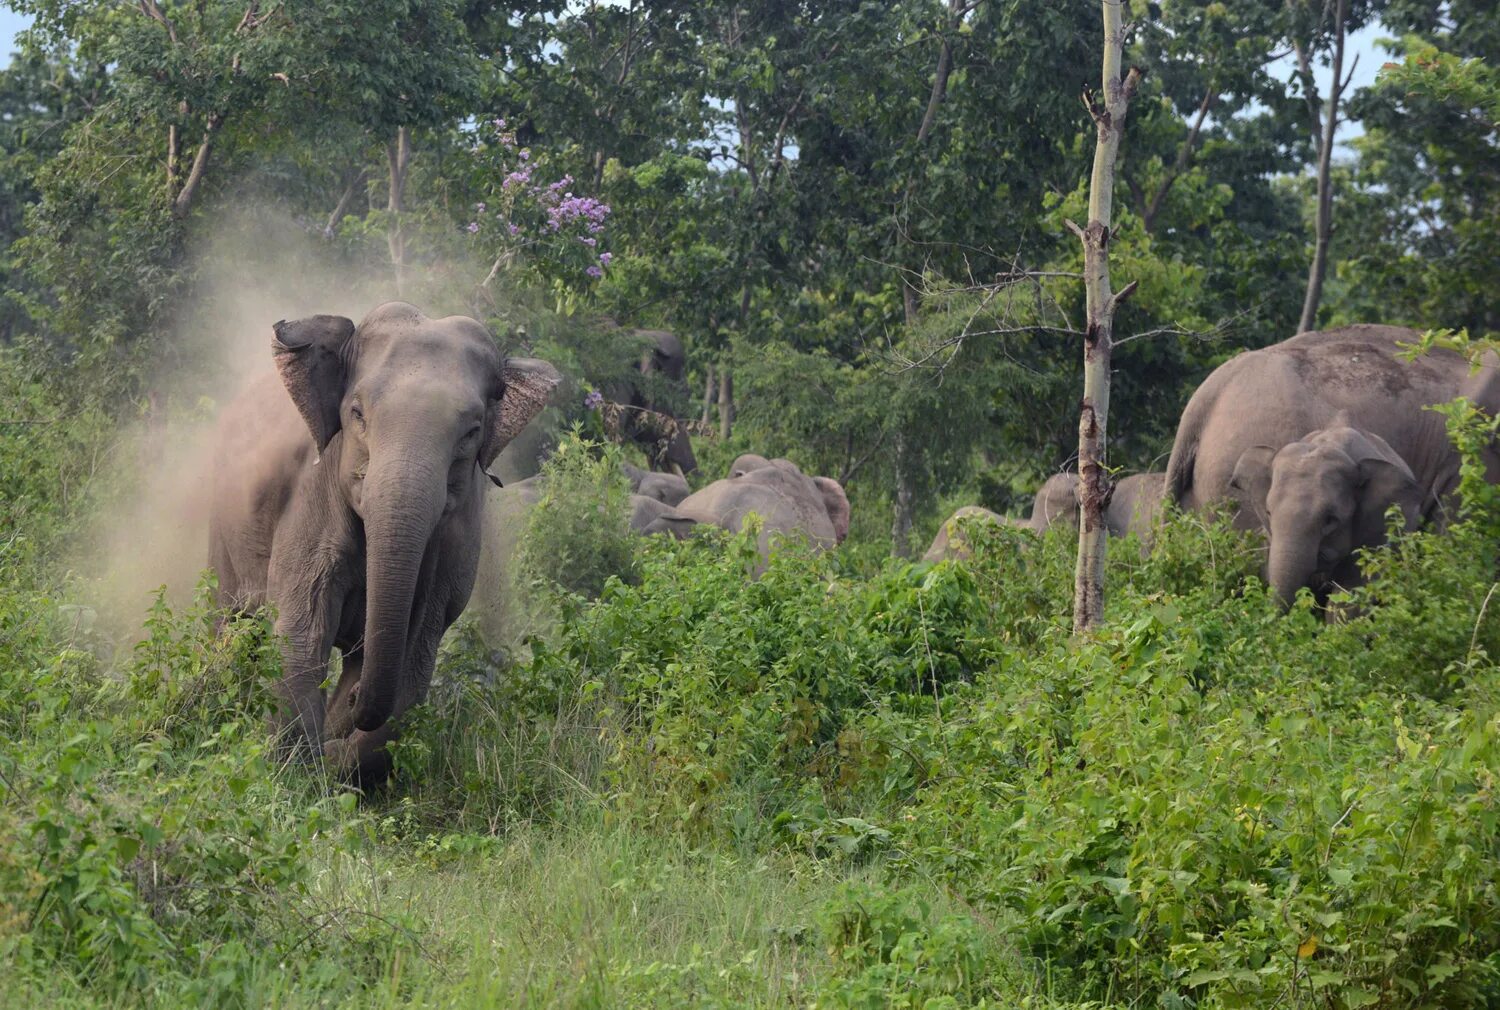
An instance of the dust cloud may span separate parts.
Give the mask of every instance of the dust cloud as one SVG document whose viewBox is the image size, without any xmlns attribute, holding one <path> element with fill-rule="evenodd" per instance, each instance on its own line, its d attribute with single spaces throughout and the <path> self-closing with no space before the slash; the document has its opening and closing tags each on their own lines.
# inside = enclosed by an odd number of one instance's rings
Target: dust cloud
<svg viewBox="0 0 1500 1010">
<path fill-rule="evenodd" d="M 354 264 L 313 229 L 277 211 L 261 209 L 218 224 L 212 237 L 189 251 L 194 270 L 191 294 L 162 346 L 142 420 L 121 430 L 108 465 L 129 469 L 119 482 L 125 488 L 76 542 L 69 566 L 86 580 L 83 594 L 109 632 L 122 639 L 138 637 L 142 618 L 161 586 L 174 606 L 186 603 L 207 564 L 208 524 L 214 469 L 214 429 L 221 409 L 256 378 L 272 369 L 270 348 L 273 322 L 321 313 L 343 314 L 357 321 L 378 304 L 399 297 L 389 263 Z M 471 312 L 457 279 L 476 277 L 473 265 L 448 263 L 410 278 L 403 296 L 432 315 Z"/>
</svg>

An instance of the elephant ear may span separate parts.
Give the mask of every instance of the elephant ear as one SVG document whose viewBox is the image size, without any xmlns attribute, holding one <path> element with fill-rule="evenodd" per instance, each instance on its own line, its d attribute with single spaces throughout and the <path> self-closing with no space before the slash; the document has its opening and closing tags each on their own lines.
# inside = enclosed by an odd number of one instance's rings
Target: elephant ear
<svg viewBox="0 0 1500 1010">
<path fill-rule="evenodd" d="M 505 446 L 516 437 L 545 406 L 553 390 L 561 382 L 561 374 L 549 363 L 538 359 L 524 358 L 506 358 L 503 367 L 503 393 L 501 399 L 491 407 L 488 433 L 478 457 L 481 467 L 487 469 Z"/>
<path fill-rule="evenodd" d="M 281 378 L 294 404 L 305 421 L 320 453 L 341 427 L 340 410 L 350 369 L 350 351 L 356 325 L 345 316 L 317 315 L 293 321 L 280 320 L 273 325 L 273 358 Z"/>
<path fill-rule="evenodd" d="M 1381 543 L 1385 538 L 1385 514 L 1390 505 L 1395 504 L 1402 510 L 1405 531 L 1414 530 L 1420 522 L 1424 495 L 1407 463 L 1380 436 L 1356 430 L 1356 436 L 1346 450 L 1358 466 L 1360 486 L 1358 491 L 1355 534 L 1358 543 L 1366 544 Z"/>
<path fill-rule="evenodd" d="M 673 511 L 668 511 L 654 519 L 642 528 L 641 532 L 645 535 L 665 534 L 679 540 L 685 539 L 698 524 L 697 520 Z"/>
<path fill-rule="evenodd" d="M 1243 452 L 1236 463 L 1229 482 L 1229 487 L 1241 506 L 1249 509 L 1263 527 L 1267 526 L 1267 499 L 1271 482 L 1271 465 L 1277 451 L 1268 445 L 1255 445 Z"/>
<path fill-rule="evenodd" d="M 830 520 L 834 528 L 836 543 L 842 543 L 847 536 L 849 531 L 851 510 L 847 497 L 839 482 L 831 478 L 819 476 L 812 478 L 821 495 Z"/>
</svg>

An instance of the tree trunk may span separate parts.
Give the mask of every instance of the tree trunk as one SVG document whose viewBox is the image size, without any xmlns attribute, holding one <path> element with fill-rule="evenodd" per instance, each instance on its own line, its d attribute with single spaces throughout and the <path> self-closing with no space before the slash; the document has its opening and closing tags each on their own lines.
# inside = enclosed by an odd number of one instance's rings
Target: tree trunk
<svg viewBox="0 0 1500 1010">
<path fill-rule="evenodd" d="M 1115 294 L 1111 292 L 1108 257 L 1116 161 L 1129 103 L 1141 76 L 1133 67 L 1122 80 L 1121 71 L 1125 33 L 1119 0 L 1102 0 L 1104 47 L 1102 69 L 1103 103 L 1095 95 L 1084 95 L 1097 128 L 1097 141 L 1090 183 L 1089 220 L 1085 228 L 1066 222 L 1083 243 L 1087 314 L 1087 327 L 1084 340 L 1084 390 L 1079 423 L 1079 545 L 1075 572 L 1074 633 L 1084 633 L 1100 625 L 1104 601 L 1104 566 L 1108 532 L 1104 516 L 1113 487 L 1105 467 L 1113 319 L 1117 306 L 1135 290 L 1134 282 Z"/>
<path fill-rule="evenodd" d="M 714 396 L 715 386 L 715 372 L 712 362 L 707 367 L 700 423 L 706 428 L 709 423 Z"/>
<path fill-rule="evenodd" d="M 727 360 L 720 364 L 718 395 L 718 404 L 720 424 L 720 439 L 727 443 L 731 436 L 734 410 L 732 373 Z"/>
<path fill-rule="evenodd" d="M 395 138 L 387 145 L 388 165 L 388 210 L 391 216 L 388 244 L 395 280 L 397 295 L 402 294 L 404 285 L 405 247 L 401 216 L 404 210 L 404 188 L 410 156 L 410 140 L 408 128 L 402 125 L 398 130 Z"/>
<path fill-rule="evenodd" d="M 909 560 L 913 555 L 911 540 L 911 532 L 913 524 L 913 494 L 903 438 L 898 435 L 895 450 L 895 474 L 896 482 L 891 535 L 893 556 Z"/>
<path fill-rule="evenodd" d="M 1298 331 L 1303 332 L 1315 329 L 1323 284 L 1326 276 L 1332 228 L 1332 206 L 1331 159 L 1338 119 L 1338 109 L 1342 92 L 1347 83 L 1342 79 L 1348 0 L 1336 0 L 1333 31 L 1333 50 L 1330 87 L 1326 110 L 1319 123 L 1314 114 L 1314 128 L 1321 127 L 1319 138 L 1314 254 L 1310 266 L 1307 288 Z"/>
</svg>

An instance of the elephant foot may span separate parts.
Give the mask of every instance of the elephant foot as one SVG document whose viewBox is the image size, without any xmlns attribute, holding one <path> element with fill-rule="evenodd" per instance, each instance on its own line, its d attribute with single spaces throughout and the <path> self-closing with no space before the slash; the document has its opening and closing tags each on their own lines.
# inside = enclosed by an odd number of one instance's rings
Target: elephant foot
<svg viewBox="0 0 1500 1010">
<path fill-rule="evenodd" d="M 398 738 L 399 733 L 391 724 L 370 732 L 358 730 L 346 737 L 327 741 L 323 747 L 323 756 L 326 766 L 342 781 L 368 793 L 388 783 L 393 769 L 393 761 L 386 745 Z"/>
</svg>

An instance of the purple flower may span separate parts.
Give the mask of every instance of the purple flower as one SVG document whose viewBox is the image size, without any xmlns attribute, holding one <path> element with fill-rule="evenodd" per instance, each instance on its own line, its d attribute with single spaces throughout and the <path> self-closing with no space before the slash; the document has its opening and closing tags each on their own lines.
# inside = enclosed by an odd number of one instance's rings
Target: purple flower
<svg viewBox="0 0 1500 1010">
<path fill-rule="evenodd" d="M 523 148 L 518 153 L 519 159 L 524 162 L 529 160 L 530 156 L 530 152 L 529 149 Z"/>
<path fill-rule="evenodd" d="M 612 253 L 607 251 L 599 253 L 599 263 L 602 265 L 608 265 L 612 259 Z"/>
<path fill-rule="evenodd" d="M 580 237 L 580 241 L 588 247 L 593 247 L 597 245 L 597 239 L 588 236 Z"/>
<path fill-rule="evenodd" d="M 486 208 L 486 203 L 480 202 L 475 204 L 475 208 L 476 212 L 481 213 L 485 212 Z"/>
<path fill-rule="evenodd" d="M 491 122 L 494 127 L 498 130 L 503 130 L 506 126 L 506 120 L 503 118 L 494 118 Z"/>
<path fill-rule="evenodd" d="M 480 229 L 478 222 L 470 222 L 467 226 L 467 231 L 472 234 L 477 233 Z"/>
<path fill-rule="evenodd" d="M 585 272 L 590 278 L 600 278 L 604 275 L 602 269 L 596 265 L 590 265 Z"/>
<path fill-rule="evenodd" d="M 586 409 L 592 410 L 596 410 L 603 404 L 604 399 L 601 393 L 592 389 L 584 398 L 584 405 Z"/>
<path fill-rule="evenodd" d="M 518 224 L 512 223 L 508 225 L 509 235 L 515 236 L 519 234 L 520 228 Z"/>
</svg>

